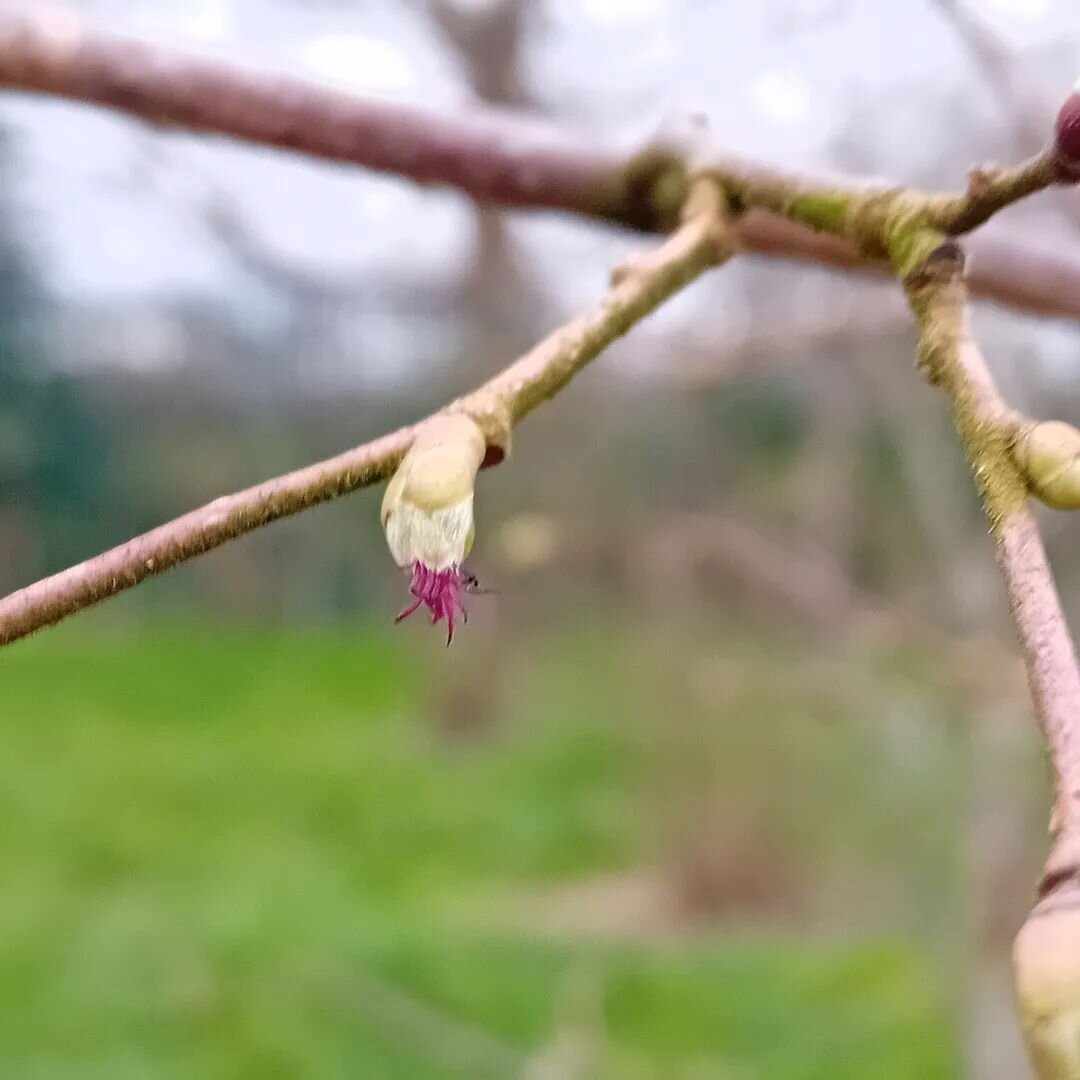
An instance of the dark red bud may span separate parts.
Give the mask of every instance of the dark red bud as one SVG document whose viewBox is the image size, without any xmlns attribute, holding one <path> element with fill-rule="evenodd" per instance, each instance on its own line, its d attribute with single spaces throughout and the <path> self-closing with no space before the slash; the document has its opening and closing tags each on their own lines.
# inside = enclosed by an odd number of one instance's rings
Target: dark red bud
<svg viewBox="0 0 1080 1080">
<path fill-rule="evenodd" d="M 1057 116 L 1055 127 L 1054 154 L 1056 161 L 1066 178 L 1073 180 L 1080 180 L 1080 88 L 1074 90 L 1064 102 Z"/>
</svg>

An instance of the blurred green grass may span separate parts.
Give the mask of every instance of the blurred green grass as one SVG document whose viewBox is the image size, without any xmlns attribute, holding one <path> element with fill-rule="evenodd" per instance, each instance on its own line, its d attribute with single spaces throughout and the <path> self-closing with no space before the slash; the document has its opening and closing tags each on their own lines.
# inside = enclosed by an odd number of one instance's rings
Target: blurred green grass
<svg viewBox="0 0 1080 1080">
<path fill-rule="evenodd" d="M 667 839 L 657 809 L 686 789 L 726 791 L 733 806 L 754 793 L 781 850 L 791 850 L 799 874 L 821 867 L 833 886 L 865 871 L 882 896 L 904 879 L 907 923 L 918 924 L 931 907 L 947 922 L 952 851 L 931 828 L 957 772 L 933 706 L 922 698 L 926 672 L 908 658 L 882 658 L 876 678 L 889 681 L 891 701 L 913 698 L 915 719 L 902 726 L 933 745 L 920 759 L 916 793 L 908 776 L 882 781 L 879 716 L 867 726 L 859 692 L 879 701 L 879 687 L 807 686 L 782 646 L 748 639 L 724 647 L 741 678 L 683 667 L 679 649 L 587 629 L 523 649 L 494 733 L 464 741 L 448 738 L 432 720 L 434 703 L 454 664 L 413 636 L 378 629 L 314 633 L 164 628 L 126 636 L 64 628 L 5 652 L 2 661 L 0 889 L 0 1075 L 22 1078 L 503 1077 L 929 1078 L 957 1075 L 948 1003 L 931 931 L 921 937 L 887 911 L 834 933 L 720 923 L 666 936 L 540 933 L 522 919 L 484 918 L 492 897 L 662 863 Z M 829 790 L 818 806 L 807 806 L 807 785 Z M 575 1074 L 558 1055 L 585 1055 Z M 684 689 L 699 683 L 713 710 Z M 709 677 L 736 684 L 715 696 Z"/>
</svg>

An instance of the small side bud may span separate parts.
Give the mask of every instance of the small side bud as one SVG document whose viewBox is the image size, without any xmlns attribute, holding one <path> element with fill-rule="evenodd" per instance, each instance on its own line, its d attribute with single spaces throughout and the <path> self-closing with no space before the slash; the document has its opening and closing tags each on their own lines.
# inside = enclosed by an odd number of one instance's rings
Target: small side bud
<svg viewBox="0 0 1080 1080">
<path fill-rule="evenodd" d="M 1017 444 L 1017 459 L 1025 472 L 1030 490 L 1044 503 L 1057 509 L 1080 509 L 1080 430 L 1070 424 L 1059 421 L 1048 421 L 1034 424 L 1020 435 Z"/>
<path fill-rule="evenodd" d="M 1014 971 L 1019 1019 L 1035 1074 L 1041 1080 L 1074 1080 L 1080 1076 L 1080 880 L 1076 877 L 1076 839 L 1064 838 L 1066 851 L 1060 843 L 1047 868 L 1045 892 L 1033 909 L 1016 938 L 1013 951 Z M 1053 868 L 1067 855 L 1071 871 Z"/>
<path fill-rule="evenodd" d="M 1053 149 L 1054 159 L 1064 178 L 1073 181 L 1080 180 L 1080 82 L 1061 106 L 1056 119 Z"/>
<path fill-rule="evenodd" d="M 612 268 L 610 275 L 610 282 L 613 287 L 617 287 L 629 280 L 643 275 L 649 269 L 649 253 L 645 251 L 631 253 L 623 260 Z"/>
</svg>

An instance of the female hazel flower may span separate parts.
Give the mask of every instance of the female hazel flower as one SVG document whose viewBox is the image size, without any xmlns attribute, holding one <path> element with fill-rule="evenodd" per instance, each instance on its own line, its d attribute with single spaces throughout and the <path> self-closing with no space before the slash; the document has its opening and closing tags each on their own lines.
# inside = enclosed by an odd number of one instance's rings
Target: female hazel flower
<svg viewBox="0 0 1080 1080">
<path fill-rule="evenodd" d="M 474 540 L 473 504 L 475 478 L 485 454 L 485 438 L 476 423 L 465 415 L 446 415 L 434 417 L 421 426 L 411 447 L 387 487 L 380 514 L 390 550 L 398 565 L 411 570 L 410 592 L 415 601 L 398 616 L 397 622 L 407 617 L 424 604 L 431 610 L 433 623 L 447 619 L 449 645 L 452 640 L 457 613 L 467 619 L 462 597 L 470 590 L 475 580 L 460 568 Z"/>
</svg>

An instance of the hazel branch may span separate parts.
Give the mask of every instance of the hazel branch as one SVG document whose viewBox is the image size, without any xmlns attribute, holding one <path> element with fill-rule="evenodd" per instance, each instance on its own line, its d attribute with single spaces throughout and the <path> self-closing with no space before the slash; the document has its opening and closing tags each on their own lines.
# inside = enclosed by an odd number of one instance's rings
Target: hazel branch
<svg viewBox="0 0 1080 1080">
<path fill-rule="evenodd" d="M 1015 448 L 1018 435 L 1023 431 L 1023 420 L 1006 405 L 968 328 L 962 254 L 956 243 L 946 240 L 904 284 L 920 329 L 919 365 L 930 380 L 947 394 L 960 438 L 984 502 L 1026 666 L 1031 694 L 1049 746 L 1057 790 L 1053 824 L 1055 831 L 1080 834 L 1080 668 L 1037 526 L 1027 503 L 1028 479 Z"/>
<path fill-rule="evenodd" d="M 957 236 L 971 231 L 1010 204 L 1052 186 L 1076 182 L 1077 178 L 1059 158 L 1053 146 L 1044 152 L 1012 168 L 972 170 L 966 191 L 957 195 L 927 192 L 905 187 L 871 187 L 840 182 L 821 182 L 745 163 L 710 163 L 704 171 L 722 185 L 735 209 L 762 209 L 819 233 L 825 233 L 847 242 L 867 260 L 895 259 L 896 240 L 919 229 Z"/>
<path fill-rule="evenodd" d="M 0 87 L 50 95 L 106 107 L 154 124 L 216 134 L 400 175 L 420 183 L 451 185 L 482 204 L 565 211 L 647 231 L 666 231 L 675 221 L 687 188 L 688 156 L 671 147 L 656 147 L 628 156 L 564 135 L 527 129 L 520 120 L 488 110 L 457 119 L 398 104 L 367 100 L 288 77 L 262 73 L 88 30 L 70 12 L 33 15 L 0 14 Z M 867 194 L 849 184 L 839 190 L 790 178 L 778 178 L 757 167 L 721 168 L 734 191 L 741 184 L 748 209 L 734 228 L 744 251 L 812 262 L 859 272 L 885 272 L 882 252 L 866 245 L 859 229 L 845 225 L 852 194 Z M 969 284 L 973 293 L 1025 311 L 1080 320 L 1080 261 L 1058 245 L 1032 243 L 995 230 L 972 239 Z M 943 196 L 937 206 L 938 226 L 948 232 L 966 231 L 1006 203 L 1048 181 L 1040 166 L 1019 176 L 982 173 L 966 196 Z"/>
<path fill-rule="evenodd" d="M 904 188 L 856 188 L 840 183 L 821 183 L 742 163 L 709 163 L 702 171 L 725 192 L 730 206 L 739 212 L 765 210 L 850 244 L 867 258 L 886 261 L 906 287 L 923 332 L 919 364 L 931 380 L 943 384 L 956 404 L 978 402 L 978 409 L 956 412 L 961 438 L 973 458 L 992 522 L 1013 511 L 1008 497 L 1022 505 L 1029 493 L 1062 510 L 1080 508 L 1080 430 L 1060 422 L 1037 423 L 1007 408 L 976 348 L 968 342 L 961 351 L 963 363 L 939 363 L 937 354 L 950 355 L 963 325 L 967 294 L 962 252 L 949 238 L 968 232 L 1008 205 L 1049 187 L 1080 182 L 1080 93 L 1073 93 L 1064 103 L 1057 119 L 1054 139 L 1042 153 L 1014 167 L 973 171 L 964 194 L 951 196 Z M 946 284 L 929 288 L 945 270 Z"/>
<path fill-rule="evenodd" d="M 324 461 L 221 498 L 86 561 L 0 599 L 0 645 L 8 644 L 264 525 L 388 478 L 402 461 L 424 420 Z M 610 291 L 594 308 L 560 328 L 520 359 L 473 392 L 451 403 L 441 413 L 465 413 L 477 423 L 487 442 L 485 464 L 495 464 L 506 455 L 512 427 L 567 384 L 576 373 L 672 295 L 731 253 L 720 193 L 707 181 L 693 189 L 683 224 L 656 249 L 617 270 Z"/>
<path fill-rule="evenodd" d="M 1045 866 L 1038 899 L 1014 944 L 1014 967 L 1019 1017 L 1031 1060 L 1039 1080 L 1069 1080 L 1080 1075 L 1080 1045 L 1075 1038 L 1080 1011 L 1080 678 L 1076 653 L 1036 521 L 1026 500 L 1030 481 L 1024 468 L 1024 422 L 1004 401 L 968 328 L 962 252 L 956 241 L 944 240 L 903 281 L 920 329 L 919 364 L 931 382 L 942 388 L 949 398 L 955 424 L 984 503 L 1025 664 L 1030 692 L 1049 752 L 1055 787 L 1051 827 L 1057 839 Z"/>
</svg>

